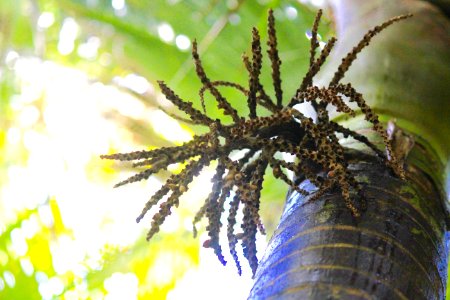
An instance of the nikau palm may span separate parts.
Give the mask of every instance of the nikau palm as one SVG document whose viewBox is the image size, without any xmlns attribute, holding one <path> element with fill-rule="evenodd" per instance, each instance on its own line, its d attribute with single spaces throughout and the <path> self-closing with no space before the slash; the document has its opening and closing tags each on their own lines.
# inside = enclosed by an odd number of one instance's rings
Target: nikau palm
<svg viewBox="0 0 450 300">
<path fill-rule="evenodd" d="M 151 197 L 138 217 L 138 223 L 151 208 L 161 202 L 158 212 L 154 215 L 147 239 L 151 239 L 165 219 L 179 203 L 179 198 L 202 169 L 214 162 L 216 171 L 213 180 L 213 189 L 194 219 L 194 224 L 206 216 L 209 241 L 204 246 L 212 248 L 222 263 L 226 263 L 219 238 L 222 225 L 220 220 L 228 200 L 227 228 L 228 246 L 240 275 L 241 268 L 236 246 L 239 240 L 256 280 L 250 298 L 296 299 L 358 298 L 406 299 L 410 297 L 425 299 L 443 298 L 445 294 L 446 251 L 443 241 L 446 213 L 442 205 L 442 192 L 420 163 L 431 156 L 417 151 L 429 151 L 429 145 L 417 143 L 413 151 L 414 137 L 391 122 L 387 133 L 377 115 L 354 84 L 340 83 L 357 56 L 371 41 L 373 37 L 393 23 L 411 17 L 408 13 L 391 18 L 368 31 L 343 58 L 324 87 L 315 86 L 314 80 L 337 40 L 333 38 L 318 52 L 317 30 L 322 12 L 318 13 L 312 29 L 309 69 L 294 95 L 287 99 L 283 93 L 274 16 L 269 10 L 267 52 L 271 63 L 274 98 L 268 95 L 259 79 L 263 54 L 258 30 L 253 28 L 251 57 L 243 55 L 243 63 L 249 74 L 248 88 L 229 81 L 213 81 L 208 77 L 200 59 L 195 40 L 192 52 L 197 74 L 202 84 L 199 94 L 202 110 L 196 109 L 191 102 L 182 99 L 161 80 L 159 85 L 165 97 L 190 117 L 188 122 L 209 127 L 209 131 L 180 146 L 107 155 L 102 158 L 130 161 L 141 171 L 115 186 L 143 180 L 175 163 L 186 164 L 182 172 L 171 175 L 163 187 Z M 257 261 L 255 238 L 257 231 L 265 232 L 259 214 L 260 198 L 265 172 L 269 166 L 274 176 L 286 182 L 291 188 L 280 224 L 262 261 Z M 247 101 L 248 119 L 236 110 L 221 92 L 222 87 L 237 89 Z M 209 92 L 232 123 L 208 117 L 204 103 L 204 92 Z M 293 107 L 305 102 L 310 102 L 318 117 L 312 120 Z M 356 121 L 364 123 L 362 117 L 372 126 L 367 136 L 349 128 Z M 347 118 L 344 123 L 335 122 L 330 115 L 330 106 L 339 113 Z M 295 163 L 279 159 L 278 153 L 288 153 L 296 157 Z M 235 232 L 238 210 L 242 210 L 241 232 Z M 269 116 L 257 116 L 261 109 L 268 110 Z M 237 160 L 233 154 L 238 150 L 242 154 Z M 294 172 L 294 180 L 287 175 L 286 171 Z"/>
</svg>

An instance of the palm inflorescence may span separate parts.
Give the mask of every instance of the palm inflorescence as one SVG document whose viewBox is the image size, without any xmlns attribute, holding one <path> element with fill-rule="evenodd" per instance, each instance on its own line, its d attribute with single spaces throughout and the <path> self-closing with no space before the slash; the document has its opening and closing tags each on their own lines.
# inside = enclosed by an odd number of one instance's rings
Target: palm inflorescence
<svg viewBox="0 0 450 300">
<path fill-rule="evenodd" d="M 191 123 L 208 127 L 209 133 L 194 136 L 192 140 L 179 146 L 100 156 L 101 158 L 135 162 L 132 166 L 140 168 L 140 172 L 115 185 L 119 186 L 146 179 L 175 163 L 184 163 L 183 171 L 171 175 L 166 182 L 149 200 L 138 217 L 138 223 L 151 208 L 159 203 L 159 210 L 153 217 L 147 240 L 151 239 L 174 207 L 178 207 L 180 196 L 188 190 L 188 186 L 204 167 L 214 164 L 213 189 L 194 218 L 194 236 L 196 233 L 195 224 L 203 218 L 208 220 L 207 230 L 209 237 L 207 246 L 212 248 L 221 262 L 225 264 L 219 235 L 222 226 L 221 217 L 228 207 L 226 230 L 230 253 L 234 260 L 240 274 L 241 268 L 236 248 L 239 241 L 254 275 L 258 264 L 255 239 L 257 230 L 264 234 L 264 228 L 259 214 L 262 185 L 266 170 L 269 166 L 274 176 L 288 184 L 292 189 L 308 197 L 309 202 L 332 190 L 339 190 L 346 205 L 354 217 L 359 217 L 365 206 L 364 194 L 361 186 L 350 172 L 344 154 L 345 148 L 339 143 L 337 134 L 352 138 L 366 145 L 400 177 L 404 177 L 403 170 L 393 154 L 389 140 L 377 116 L 351 84 L 341 84 L 341 80 L 359 52 L 368 45 L 372 37 L 391 24 L 410 16 L 406 15 L 393 18 L 367 32 L 360 42 L 344 58 L 327 87 L 313 86 L 313 79 L 325 61 L 336 42 L 332 37 L 320 51 L 317 35 L 318 26 L 322 11 L 318 12 L 312 28 L 309 69 L 294 94 L 284 106 L 280 74 L 281 61 L 278 54 L 275 24 L 272 9 L 268 14 L 268 30 L 267 53 L 271 63 L 273 88 L 275 92 L 274 99 L 268 95 L 260 81 L 263 54 L 258 30 L 253 28 L 252 35 L 251 56 L 243 55 L 243 62 L 248 74 L 248 87 L 228 81 L 213 81 L 207 75 L 198 53 L 197 42 L 193 41 L 192 54 L 197 75 L 202 84 L 199 94 L 202 110 L 196 109 L 191 102 L 182 99 L 162 81 L 158 82 L 161 90 L 167 99 L 189 116 Z M 355 111 L 346 102 L 353 102 L 382 138 L 389 158 L 365 137 L 331 120 L 327 108 L 330 104 L 339 112 L 355 117 Z M 236 89 L 247 100 L 248 117 L 241 116 L 221 92 L 223 87 Z M 212 119 L 206 112 L 204 104 L 204 92 L 209 92 L 225 115 L 231 117 L 233 123 L 225 124 L 219 119 Z M 293 107 L 297 104 L 309 102 L 318 115 L 314 121 Z M 298 187 L 299 179 L 308 180 L 318 188 L 311 193 Z M 279 158 L 278 153 L 287 153 L 295 156 L 295 162 L 289 162 Z M 257 106 L 271 112 L 269 116 L 257 116 Z M 241 151 L 241 156 L 235 159 L 231 152 Z M 242 231 L 238 233 L 234 229 L 239 221 Z M 288 176 L 288 171 L 293 172 L 295 181 Z M 242 220 L 236 220 L 241 209 Z"/>
</svg>

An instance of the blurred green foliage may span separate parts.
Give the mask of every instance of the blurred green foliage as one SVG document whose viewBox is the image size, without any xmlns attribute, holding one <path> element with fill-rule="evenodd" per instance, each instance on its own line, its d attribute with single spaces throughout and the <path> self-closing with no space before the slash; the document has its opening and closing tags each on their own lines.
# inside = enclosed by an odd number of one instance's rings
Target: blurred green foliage
<svg viewBox="0 0 450 300">
<path fill-rule="evenodd" d="M 249 51 L 252 26 L 259 27 L 263 40 L 265 35 L 267 11 L 271 6 L 275 11 L 282 69 L 283 87 L 287 96 L 293 93 L 306 70 L 308 55 L 308 40 L 304 35 L 313 22 L 315 10 L 294 0 L 262 1 L 173 0 L 129 1 L 84 0 L 20 0 L 16 1 L 0 1 L 0 158 L 0 188 L 7 186 L 10 166 L 27 166 L 28 151 L 26 147 L 8 145 L 8 131 L 19 116 L 13 108 L 21 87 L 13 66 L 20 57 L 36 58 L 42 61 L 50 61 L 86 72 L 93 81 L 116 85 L 115 78 L 135 74 L 144 77 L 152 84 L 157 80 L 163 80 L 183 98 L 192 100 L 200 108 L 196 95 L 200 84 L 194 73 L 187 40 L 198 39 L 205 68 L 213 80 L 226 80 L 245 84 L 248 80 L 240 55 Z M 198 264 L 199 241 L 192 239 L 187 231 L 180 230 L 164 235 L 160 234 L 149 244 L 142 238 L 128 248 L 105 244 L 101 258 L 94 263 L 88 263 L 90 257 L 85 257 L 86 264 L 82 270 L 56 271 L 53 250 L 62 240 L 72 241 L 75 237 L 59 212 L 60 199 L 50 198 L 31 209 L 24 208 L 13 217 L 2 213 L 5 203 L 0 198 L 0 299 L 50 299 L 58 297 L 65 299 L 101 299 L 106 292 L 105 280 L 118 273 L 134 273 L 138 280 L 140 299 L 165 299 L 168 293 L 188 269 Z M 269 235 L 275 228 L 287 188 L 270 177 L 264 183 L 262 213 Z M 148 147 L 166 146 L 172 144 L 141 120 L 131 119 L 111 110 L 108 116 L 123 125 L 131 133 L 136 144 Z M 171 255 L 167 261 L 172 261 L 175 274 L 167 281 L 157 281 L 151 271 L 157 260 L 167 254 Z M 148 107 L 156 108 L 162 103 L 154 94 L 142 93 L 138 97 Z M 86 170 L 109 181 L 111 166 L 102 167 L 96 161 L 97 171 Z M 272 93 L 267 61 L 263 67 L 262 81 L 267 83 L 267 92 Z M 207 98 L 206 108 L 215 118 L 220 116 L 214 103 Z M 242 114 L 246 114 L 246 104 L 231 100 L 233 104 Z M 225 97 L 240 99 L 234 91 L 224 91 Z M 327 40 L 329 32 L 326 26 L 321 26 L 323 40 Z M 36 103 L 43 110 L 43 100 Z M 45 131 L 45 123 L 40 125 Z"/>
</svg>

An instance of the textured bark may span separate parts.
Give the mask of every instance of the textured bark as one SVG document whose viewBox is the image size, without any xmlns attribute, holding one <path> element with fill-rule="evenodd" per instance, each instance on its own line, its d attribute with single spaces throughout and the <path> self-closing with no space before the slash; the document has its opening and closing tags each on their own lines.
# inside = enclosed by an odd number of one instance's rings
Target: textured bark
<svg viewBox="0 0 450 300">
<path fill-rule="evenodd" d="M 428 176 L 414 168 L 408 171 L 408 181 L 402 181 L 394 176 L 381 164 L 372 158 L 357 155 L 357 161 L 351 167 L 358 180 L 364 183 L 364 189 L 368 204 L 367 211 L 358 219 L 353 218 L 344 204 L 339 192 L 331 193 L 314 202 L 308 202 L 308 199 L 293 191 L 288 197 L 286 207 L 279 226 L 271 240 L 255 277 L 255 284 L 250 296 L 251 299 L 443 299 L 445 295 L 447 259 L 447 250 L 444 237 L 445 225 L 445 211 L 441 205 L 442 195 L 435 187 Z M 304 182 L 301 188 L 312 188 L 308 183 Z"/>
<path fill-rule="evenodd" d="M 350 0 L 334 0 L 332 4 L 339 40 L 333 59 L 324 71 L 321 82 L 326 84 L 342 58 L 368 29 L 395 15 L 413 12 L 415 17 L 384 31 L 361 53 L 345 79 L 362 92 L 368 102 L 380 115 L 383 122 L 396 117 L 397 124 L 416 138 L 416 144 L 407 160 L 407 181 L 398 180 L 386 167 L 371 156 L 353 151 L 351 168 L 363 184 L 368 206 L 360 218 L 353 218 L 344 204 L 339 191 L 335 191 L 314 202 L 294 192 L 288 195 L 285 211 L 257 271 L 249 299 L 444 299 L 446 290 L 447 250 L 445 234 L 448 214 L 446 207 L 445 184 L 450 189 L 449 171 L 450 145 L 450 81 L 450 22 L 441 11 L 424 1 L 405 0 L 399 1 L 377 0 L 370 1 Z M 342 123 L 365 134 L 368 133 L 362 117 L 353 121 L 337 118 Z M 308 182 L 303 182 L 301 188 L 314 189 Z"/>
</svg>

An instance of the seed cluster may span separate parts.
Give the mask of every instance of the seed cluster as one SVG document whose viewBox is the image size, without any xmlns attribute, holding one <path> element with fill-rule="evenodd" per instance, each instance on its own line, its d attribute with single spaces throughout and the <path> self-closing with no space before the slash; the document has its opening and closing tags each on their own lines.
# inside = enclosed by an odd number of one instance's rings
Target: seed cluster
<svg viewBox="0 0 450 300">
<path fill-rule="evenodd" d="M 278 54 L 274 15 L 270 9 L 268 19 L 268 56 L 271 62 L 273 84 L 275 92 L 275 102 L 265 91 L 259 79 L 262 63 L 262 51 L 259 31 L 254 27 L 252 33 L 251 57 L 243 55 L 244 65 L 249 74 L 248 88 L 236 83 L 225 81 L 211 81 L 206 73 L 199 55 L 196 41 L 193 42 L 192 54 L 197 75 L 202 84 L 199 94 L 203 112 L 195 108 L 191 102 L 182 99 L 162 81 L 158 82 L 161 90 L 167 99 L 189 116 L 191 123 L 207 126 L 210 130 L 206 134 L 195 136 L 192 141 L 179 146 L 101 156 L 102 158 L 134 162 L 133 166 L 145 169 L 117 184 L 115 187 L 145 179 L 175 163 L 184 163 L 185 167 L 180 173 L 171 175 L 165 184 L 147 202 L 137 219 L 138 223 L 151 208 L 159 203 L 159 211 L 153 217 L 147 240 L 151 239 L 174 207 L 178 206 L 180 196 L 188 190 L 188 186 L 204 167 L 216 162 L 212 191 L 194 218 L 194 236 L 197 232 L 195 224 L 203 218 L 208 220 L 207 231 L 210 239 L 203 245 L 212 248 L 221 262 L 226 263 L 219 238 L 222 225 L 221 218 L 228 201 L 227 235 L 230 252 L 240 275 L 241 267 L 236 248 L 239 240 L 254 275 L 258 264 L 255 240 L 257 231 L 265 233 L 259 213 L 262 185 L 266 169 L 270 167 L 274 176 L 285 182 L 295 191 L 309 197 L 309 202 L 334 189 L 339 190 L 346 205 L 354 217 L 359 217 L 365 206 L 365 200 L 361 186 L 349 172 L 344 154 L 344 148 L 338 141 L 337 132 L 367 145 L 378 156 L 400 177 L 404 177 L 402 166 L 397 162 L 386 134 L 376 115 L 363 98 L 350 84 L 342 84 L 340 81 L 360 51 L 369 44 L 371 38 L 387 26 L 410 15 L 405 15 L 391 19 L 368 32 L 361 41 L 342 61 L 328 87 L 313 86 L 313 79 L 326 59 L 337 39 L 331 38 L 315 59 L 318 48 L 317 31 L 322 11 L 318 12 L 312 30 L 309 69 L 296 92 L 287 105 L 283 106 L 280 72 L 281 61 Z M 374 130 L 383 138 L 389 159 L 365 137 L 330 120 L 327 108 L 329 104 L 341 112 L 355 117 L 355 112 L 345 101 L 356 103 L 368 122 L 372 122 Z M 219 90 L 224 87 L 233 88 L 241 92 L 246 99 L 249 111 L 248 118 L 241 116 Z M 232 118 L 232 124 L 226 124 L 220 119 L 213 120 L 206 113 L 204 98 L 206 91 L 211 94 L 224 114 Z M 307 117 L 292 107 L 303 102 L 310 102 L 317 114 L 316 120 Z M 292 181 L 286 171 L 292 171 L 297 179 L 307 179 L 318 188 L 311 193 L 298 187 L 298 181 Z M 277 153 L 288 153 L 296 157 L 296 162 L 287 162 L 278 158 Z M 258 106 L 272 113 L 267 117 L 257 116 Z M 241 151 L 242 157 L 233 160 L 231 152 Z M 240 222 L 241 232 L 235 233 L 235 227 Z M 237 221 L 238 211 L 242 211 L 243 219 Z"/>
</svg>

